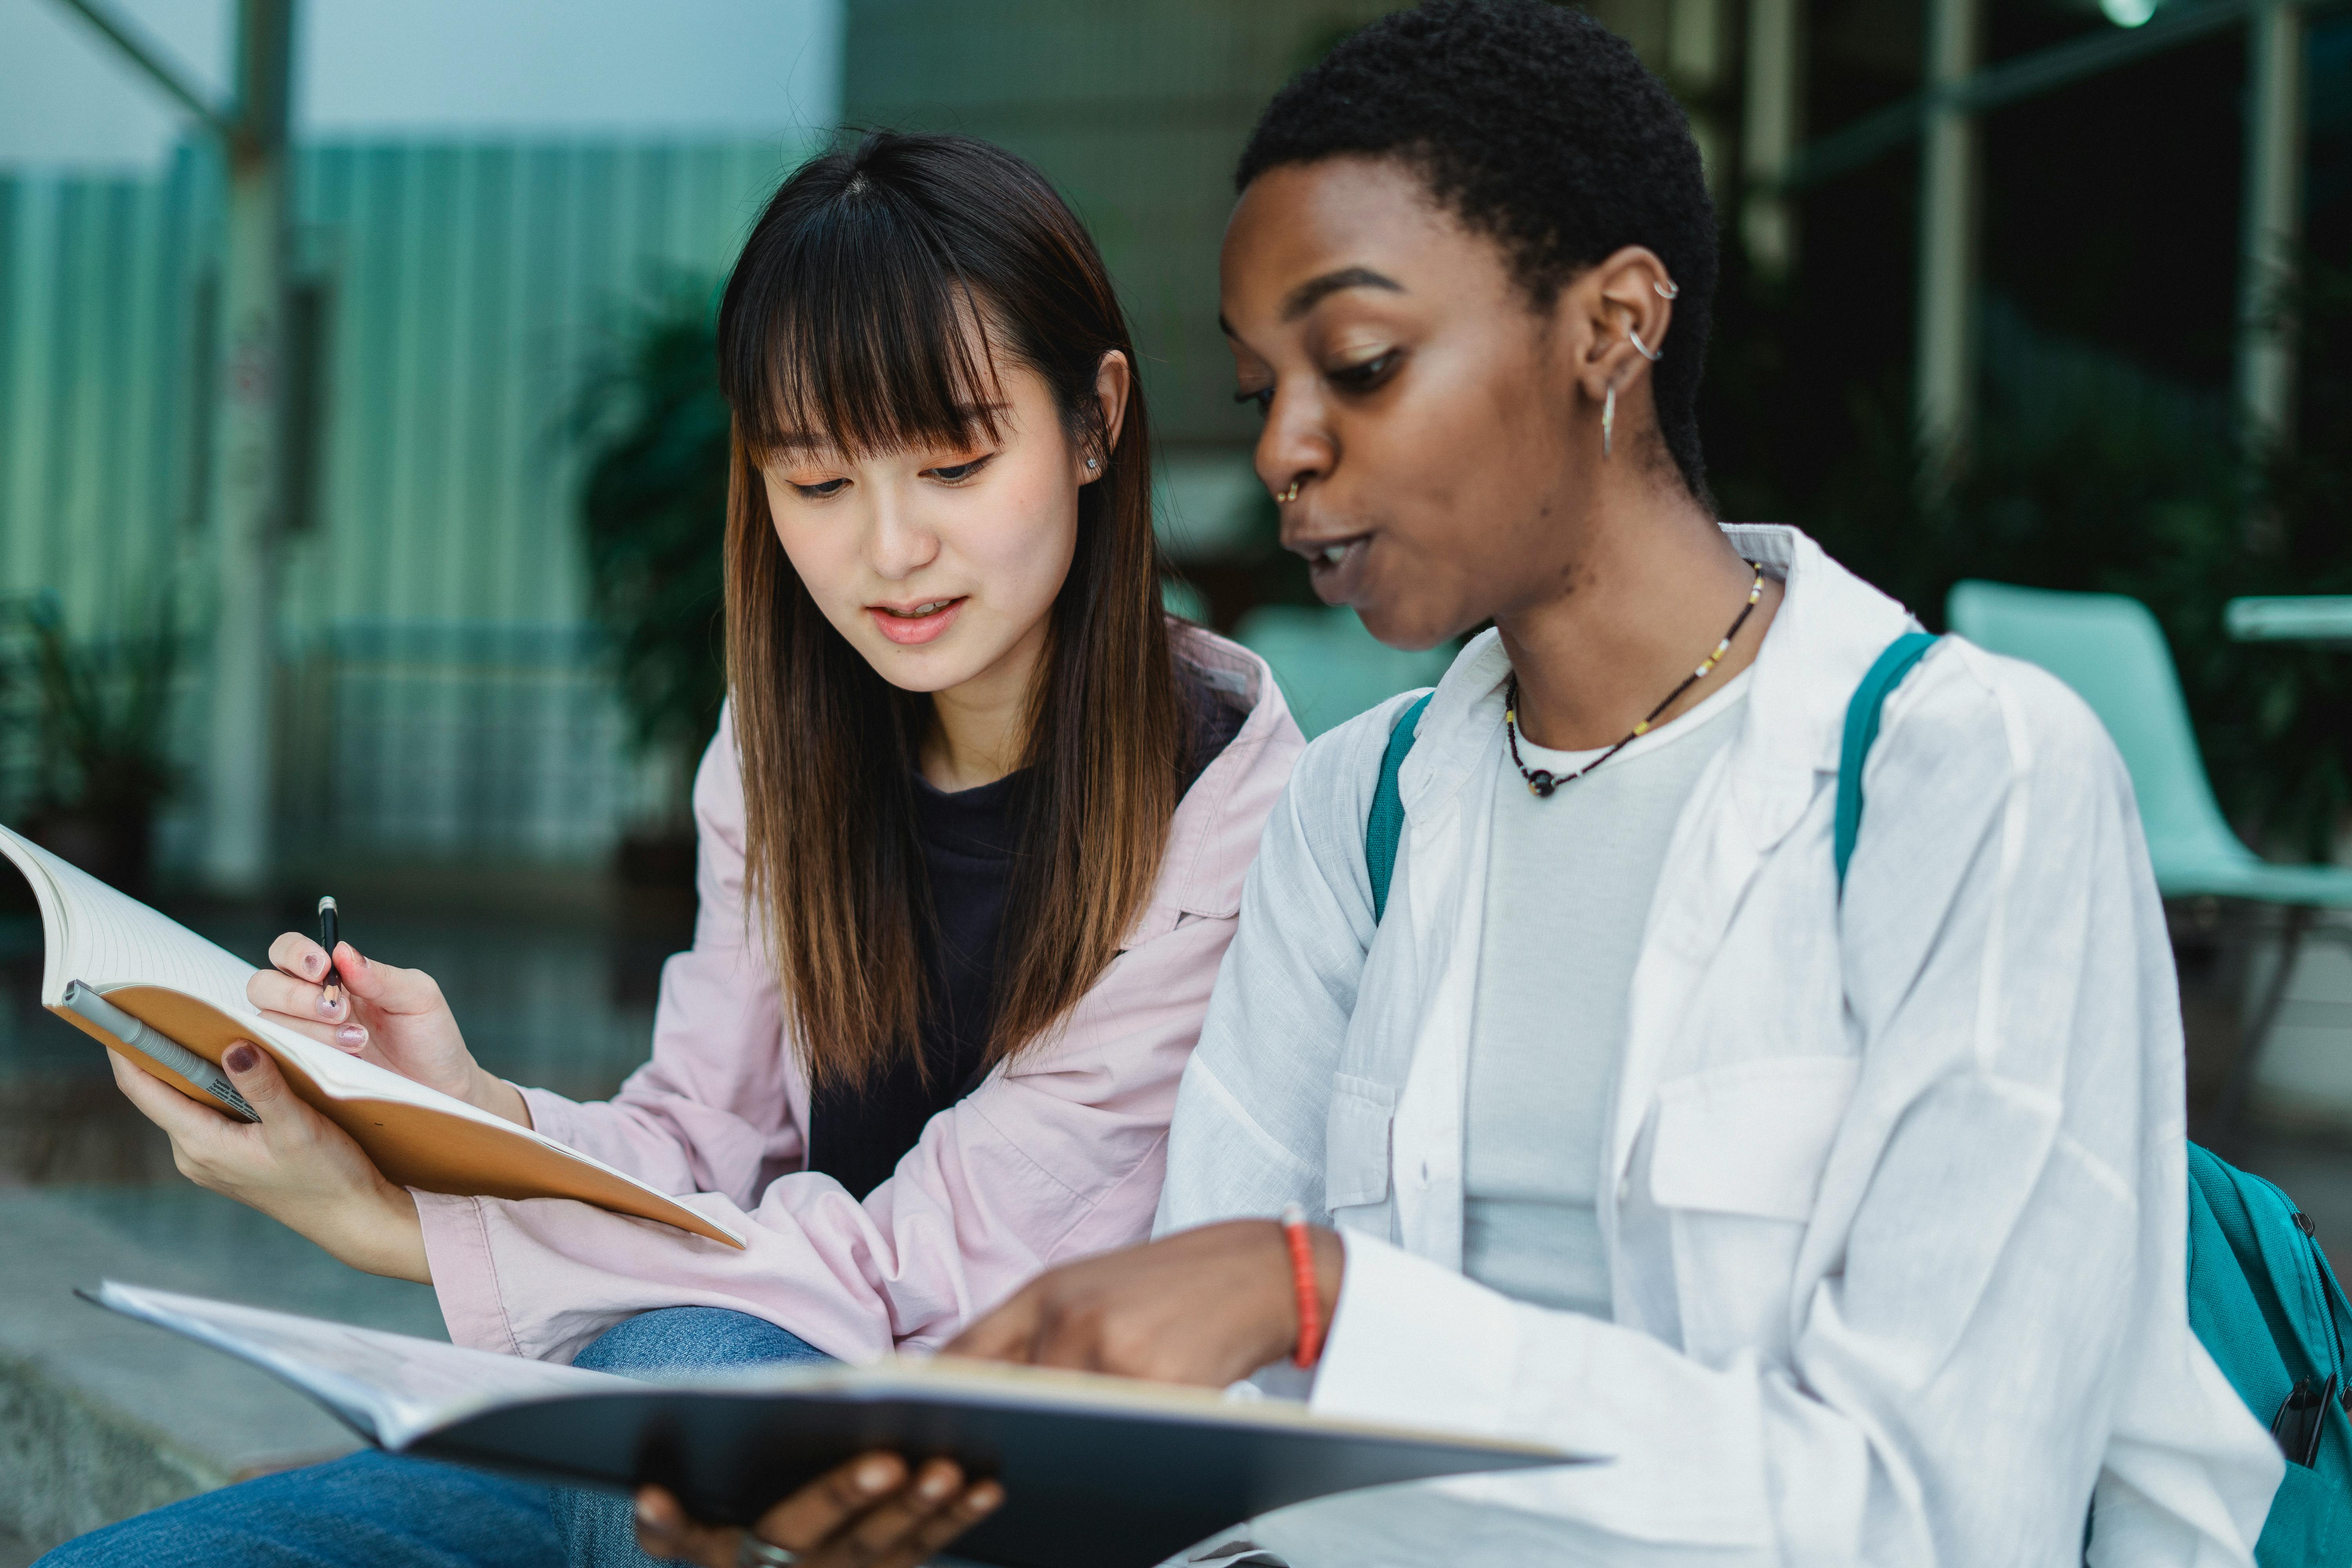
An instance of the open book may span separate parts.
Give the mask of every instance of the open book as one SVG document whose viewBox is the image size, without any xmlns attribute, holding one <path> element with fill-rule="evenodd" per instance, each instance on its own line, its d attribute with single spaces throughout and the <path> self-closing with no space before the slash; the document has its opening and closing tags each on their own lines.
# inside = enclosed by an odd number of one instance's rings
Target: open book
<svg viewBox="0 0 2352 1568">
<path fill-rule="evenodd" d="M 1087 1374 L 953 1360 L 888 1360 L 869 1367 L 749 1367 L 703 1378 L 643 1382 L 331 1322 L 108 1282 L 89 1300 L 219 1349 L 279 1376 L 381 1447 L 576 1485 L 664 1484 L 705 1521 L 746 1524 L 785 1494 L 859 1452 L 887 1447 L 916 1459 L 943 1454 L 1004 1483 L 1005 1504 L 950 1549 L 955 1557 L 1013 1568 L 1145 1568 L 1251 1517 L 1312 1498 L 1373 1485 L 1578 1462 L 1540 1447 L 1325 1420 L 1287 1401 L 1239 1401 L 1210 1392 Z"/>
<path fill-rule="evenodd" d="M 202 1103 L 247 1116 L 215 1066 L 231 1043 L 247 1039 L 272 1054 L 295 1092 L 352 1136 L 388 1180 L 404 1186 L 462 1195 L 573 1198 L 741 1247 L 739 1233 L 623 1173 L 542 1135 L 265 1020 L 246 998 L 252 965 L 2 826 L 0 852 L 22 871 L 37 901 L 46 932 L 42 1001 L 52 1012 Z"/>
</svg>

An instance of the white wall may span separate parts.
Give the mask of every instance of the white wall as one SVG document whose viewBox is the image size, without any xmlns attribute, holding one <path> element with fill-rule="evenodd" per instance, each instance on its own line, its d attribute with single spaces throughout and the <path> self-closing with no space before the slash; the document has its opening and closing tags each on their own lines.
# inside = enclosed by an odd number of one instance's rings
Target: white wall
<svg viewBox="0 0 2352 1568">
<path fill-rule="evenodd" d="M 735 140 L 831 126 L 839 112 L 842 0 L 298 0 L 299 133 L 321 138 L 645 132 Z M 155 170 L 184 130 L 184 115 L 60 0 L 0 0 L 0 165 Z M 209 84 L 226 80 L 235 13 L 234 0 L 111 0 L 112 5 Z"/>
</svg>

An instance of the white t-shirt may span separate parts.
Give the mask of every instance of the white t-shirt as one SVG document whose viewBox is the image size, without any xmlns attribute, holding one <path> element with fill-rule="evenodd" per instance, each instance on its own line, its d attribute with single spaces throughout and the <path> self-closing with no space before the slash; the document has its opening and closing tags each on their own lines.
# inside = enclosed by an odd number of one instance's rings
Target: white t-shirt
<svg viewBox="0 0 2352 1568">
<path fill-rule="evenodd" d="M 1594 1211 L 1601 1136 L 1622 1050 L 1630 984 L 1654 890 L 1676 822 L 1703 767 L 1734 733 L 1749 679 L 1746 669 L 1686 713 L 1638 739 L 1590 775 L 1538 799 L 1507 761 L 1498 776 L 1469 1059 L 1465 1131 L 1464 1273 L 1519 1300 L 1611 1318 L 1610 1276 Z M 1607 749 L 1569 753 L 1532 745 L 1522 734 L 1518 750 L 1527 768 L 1564 775 L 1593 762 Z"/>
</svg>

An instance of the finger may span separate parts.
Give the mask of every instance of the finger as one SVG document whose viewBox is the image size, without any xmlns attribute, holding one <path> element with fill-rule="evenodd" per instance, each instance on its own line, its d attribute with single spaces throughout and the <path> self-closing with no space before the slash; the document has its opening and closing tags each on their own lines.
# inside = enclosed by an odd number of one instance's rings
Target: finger
<svg viewBox="0 0 2352 1568">
<path fill-rule="evenodd" d="M 736 1568 L 740 1534 L 740 1531 L 702 1526 L 688 1519 L 674 1497 L 659 1486 L 646 1486 L 638 1491 L 635 1507 L 636 1535 L 639 1546 L 646 1555 L 662 1561 L 687 1561 L 704 1564 L 706 1568 Z"/>
<path fill-rule="evenodd" d="M 200 1144 L 229 1124 L 228 1115 L 193 1100 L 173 1085 L 143 1069 L 135 1062 L 110 1048 L 108 1055 L 119 1088 L 142 1113 L 183 1146 Z"/>
<path fill-rule="evenodd" d="M 393 1015 L 432 1012 L 446 1005 L 437 984 L 425 972 L 370 962 L 346 941 L 338 943 L 334 954 L 336 967 L 349 993 Z"/>
<path fill-rule="evenodd" d="M 1003 1305 L 970 1327 L 942 1349 L 941 1355 L 1008 1362 L 1026 1362 L 1032 1359 L 1030 1349 L 1037 1337 L 1042 1313 L 1042 1292 L 1034 1285 L 1022 1289 Z"/>
<path fill-rule="evenodd" d="M 338 1022 L 348 1015 L 348 1001 L 340 995 L 331 1000 L 322 986 L 273 971 L 257 971 L 247 984 L 247 998 L 257 1008 L 302 1023 Z"/>
<path fill-rule="evenodd" d="M 763 1514 L 753 1529 L 761 1539 L 793 1551 L 806 1551 L 826 1541 L 853 1519 L 907 1481 L 906 1465 L 897 1455 L 878 1450 L 857 1457 L 796 1490 Z"/>
<path fill-rule="evenodd" d="M 287 975 L 307 981 L 319 982 L 323 980 L 328 964 L 326 952 L 316 941 L 299 932 L 289 931 L 280 934 L 272 943 L 268 952 L 272 967 Z"/>
<path fill-rule="evenodd" d="M 237 1040 L 225 1051 L 220 1065 L 240 1094 L 266 1125 L 273 1117 L 287 1118 L 302 1103 L 291 1092 L 277 1065 L 268 1053 L 250 1041 Z"/>
<path fill-rule="evenodd" d="M 1004 1494 L 1001 1486 L 993 1480 L 983 1480 L 967 1489 L 960 1498 L 925 1521 L 894 1555 L 887 1556 L 871 1568 L 918 1568 L 1003 1504 Z"/>
<path fill-rule="evenodd" d="M 921 1465 L 909 1485 L 900 1488 L 847 1526 L 843 1540 L 851 1562 L 862 1563 L 903 1551 L 921 1527 L 956 1499 L 964 1487 L 963 1472 L 951 1461 L 936 1458 Z"/>
</svg>

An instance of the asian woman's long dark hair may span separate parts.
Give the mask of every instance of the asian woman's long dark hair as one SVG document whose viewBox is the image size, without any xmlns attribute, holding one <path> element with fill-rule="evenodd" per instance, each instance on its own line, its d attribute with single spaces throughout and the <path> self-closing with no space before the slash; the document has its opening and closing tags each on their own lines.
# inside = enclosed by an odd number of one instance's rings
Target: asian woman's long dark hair
<svg viewBox="0 0 2352 1568">
<path fill-rule="evenodd" d="M 1038 171 L 1009 153 L 971 138 L 877 134 L 802 166 L 773 196 L 753 230 L 726 289 L 719 325 L 721 386 L 735 414 L 726 566 L 729 677 L 747 810 L 747 910 L 763 930 L 811 1081 L 825 1089 L 856 1088 L 917 1047 L 929 907 L 913 820 L 917 752 L 930 721 L 929 698 L 893 688 L 831 626 L 792 568 L 773 529 L 760 470 L 762 455 L 804 439 L 862 455 L 995 436 L 1001 370 L 1025 366 L 1051 387 L 1069 439 L 1104 463 L 1103 477 L 1081 489 L 1075 559 L 1056 601 L 1028 710 L 1018 856 L 1000 944 L 992 1063 L 1051 1031 L 1114 958 L 1149 899 L 1176 803 L 1184 723 L 1160 598 L 1142 389 L 1132 383 L 1116 441 L 1108 445 L 1095 385 L 1106 353 L 1136 356 L 1110 280 L 1090 237 Z"/>
</svg>

